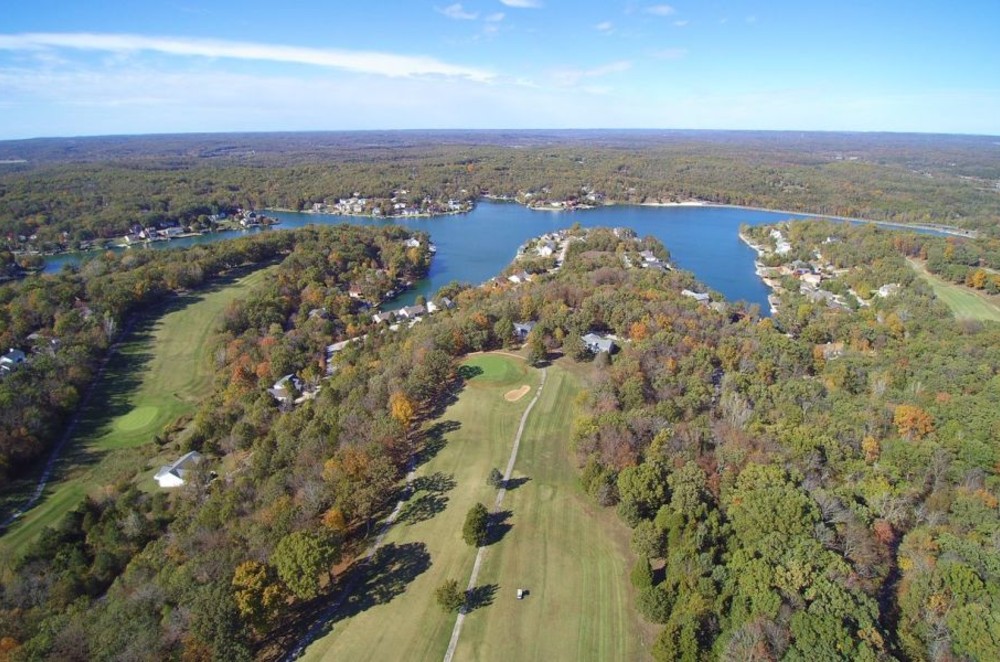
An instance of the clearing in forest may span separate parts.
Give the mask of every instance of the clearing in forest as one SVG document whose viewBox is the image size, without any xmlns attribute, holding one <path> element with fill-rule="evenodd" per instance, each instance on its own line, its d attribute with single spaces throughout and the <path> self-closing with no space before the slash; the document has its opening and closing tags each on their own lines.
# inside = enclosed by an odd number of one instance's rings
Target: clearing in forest
<svg viewBox="0 0 1000 662">
<path fill-rule="evenodd" d="M 265 268 L 235 279 L 223 281 L 205 290 L 172 298 L 162 305 L 164 309 L 147 314 L 126 337 L 108 363 L 80 417 L 75 433 L 66 446 L 40 502 L 0 537 L 0 555 L 19 555 L 45 526 L 54 525 L 86 495 L 104 485 L 123 479 L 132 479 L 155 452 L 146 446 L 169 425 L 183 415 L 190 414 L 210 391 L 213 367 L 206 354 L 225 308 L 264 280 L 270 269 Z M 28 493 L 34 489 L 34 483 L 25 480 L 21 491 Z"/>
<path fill-rule="evenodd" d="M 574 660 L 643 659 L 645 635 L 636 612 L 628 572 L 633 558 L 627 548 L 628 532 L 611 511 L 601 511 L 580 489 L 569 445 L 580 382 L 560 360 L 548 368 L 547 382 L 527 421 L 501 515 L 494 520 L 492 544 L 488 545 L 454 660 Z M 462 523 L 469 508 L 478 501 L 491 508 L 497 491 L 486 483 L 491 468 L 505 469 L 520 419 L 532 397 L 509 403 L 502 395 L 520 385 L 538 386 L 540 373 L 519 359 L 497 353 L 472 356 L 461 368 L 467 380 L 457 400 L 439 419 L 428 424 L 431 451 L 417 469 L 413 493 L 385 540 L 382 566 L 358 586 L 332 622 L 330 633 L 307 649 L 305 660 L 374 660 L 397 659 L 442 661 L 457 615 L 443 613 L 434 601 L 434 589 L 452 578 L 465 588 L 477 551 L 461 540 Z M 523 601 L 516 598 L 518 587 L 529 590 Z"/>
<path fill-rule="evenodd" d="M 936 296 L 946 304 L 953 312 L 956 318 L 986 321 L 1000 321 L 1000 307 L 984 295 L 964 286 L 948 282 L 927 271 L 923 264 L 911 259 L 909 263 L 931 286 Z"/>
</svg>

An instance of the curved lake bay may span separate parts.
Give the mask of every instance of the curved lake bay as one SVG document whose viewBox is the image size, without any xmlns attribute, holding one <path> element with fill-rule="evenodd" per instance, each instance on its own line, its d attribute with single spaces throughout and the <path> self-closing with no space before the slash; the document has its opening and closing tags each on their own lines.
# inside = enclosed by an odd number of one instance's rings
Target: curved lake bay
<svg viewBox="0 0 1000 662">
<path fill-rule="evenodd" d="M 698 279 L 730 300 L 743 300 L 760 305 L 766 314 L 768 290 L 754 273 L 754 252 L 738 239 L 738 229 L 741 224 L 757 225 L 808 216 L 777 212 L 714 206 L 637 206 L 617 205 L 577 211 L 535 211 L 518 204 L 481 200 L 470 213 L 427 218 L 388 219 L 289 212 L 267 212 L 281 221 L 278 229 L 291 229 L 311 224 L 335 224 L 386 225 L 394 223 L 429 233 L 438 249 L 427 278 L 399 297 L 399 305 L 409 305 L 417 295 L 431 295 L 444 285 L 454 280 L 478 284 L 494 276 L 512 260 L 518 247 L 529 238 L 578 223 L 585 227 L 630 227 L 641 236 L 651 235 L 662 241 L 671 253 L 671 261 L 678 267 L 693 272 Z M 235 238 L 235 233 L 218 233 L 151 244 L 154 249 L 176 248 Z M 58 271 L 63 264 L 79 263 L 86 255 L 70 254 L 47 258 L 46 272 Z"/>
</svg>

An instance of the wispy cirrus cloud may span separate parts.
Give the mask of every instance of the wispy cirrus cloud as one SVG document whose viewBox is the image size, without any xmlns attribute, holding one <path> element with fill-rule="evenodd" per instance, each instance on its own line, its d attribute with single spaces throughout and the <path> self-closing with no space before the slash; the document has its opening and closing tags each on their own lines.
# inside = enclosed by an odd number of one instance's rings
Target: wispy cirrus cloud
<svg viewBox="0 0 1000 662">
<path fill-rule="evenodd" d="M 10 51 L 41 52 L 52 49 L 65 49 L 123 54 L 149 52 L 180 56 L 264 61 L 326 67 L 350 72 L 395 77 L 439 76 L 464 78 L 484 82 L 495 78 L 496 74 L 482 69 L 451 64 L 429 56 L 396 54 L 383 52 L 312 48 L 233 41 L 120 34 L 78 33 L 26 33 L 0 36 L 0 50 Z"/>
<path fill-rule="evenodd" d="M 479 14 L 476 12 L 467 12 L 460 3 L 454 3 L 443 8 L 435 8 L 436 11 L 451 19 L 460 20 L 474 20 L 478 18 Z"/>
<path fill-rule="evenodd" d="M 483 20 L 486 22 L 494 23 L 503 21 L 506 15 L 502 12 L 496 12 L 486 15 Z"/>
<path fill-rule="evenodd" d="M 675 8 L 667 4 L 659 4 L 645 7 L 642 12 L 652 15 L 659 16 L 667 16 L 675 14 L 676 12 Z"/>
<path fill-rule="evenodd" d="M 654 58 L 668 60 L 675 60 L 683 58 L 687 56 L 688 50 L 684 48 L 674 47 L 670 48 L 664 48 L 655 50 L 650 52 L 649 55 Z"/>
<path fill-rule="evenodd" d="M 539 0 L 499 0 L 503 5 L 514 8 L 538 8 L 542 7 L 542 2 Z"/>
<path fill-rule="evenodd" d="M 604 21 L 595 25 L 594 28 L 600 32 L 606 33 L 612 31 L 614 27 L 612 21 Z"/>
<path fill-rule="evenodd" d="M 564 87 L 570 87 L 578 85 L 582 81 L 589 79 L 600 78 L 611 74 L 624 72 L 632 68 L 633 62 L 626 60 L 620 60 L 589 69 L 564 69 L 553 72 L 552 76 L 557 86 Z"/>
</svg>

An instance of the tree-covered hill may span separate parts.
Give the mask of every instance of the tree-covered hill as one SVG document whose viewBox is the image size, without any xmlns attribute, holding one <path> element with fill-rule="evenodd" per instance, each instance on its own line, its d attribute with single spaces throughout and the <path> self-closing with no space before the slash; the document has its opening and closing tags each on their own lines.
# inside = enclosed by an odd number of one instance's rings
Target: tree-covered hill
<svg viewBox="0 0 1000 662">
<path fill-rule="evenodd" d="M 376 521 L 389 510 L 410 457 L 426 449 L 425 428 L 462 378 L 456 362 L 471 351 L 518 346 L 513 323 L 535 322 L 521 349 L 533 361 L 579 361 L 586 383 L 578 402 L 585 412 L 565 441 L 578 458 L 582 487 L 601 507 L 614 507 L 630 528 L 640 612 L 663 627 L 652 654 L 658 659 L 995 659 L 999 654 L 997 571 L 1000 326 L 987 323 L 958 323 L 909 269 L 892 232 L 806 221 L 782 227 L 795 251 L 836 263 L 838 291 L 864 291 L 865 306 L 819 306 L 790 290 L 773 321 L 738 307 L 705 305 L 681 293 L 696 286 L 689 274 L 641 267 L 640 250 L 666 254 L 654 240 L 637 240 L 628 232 L 576 229 L 563 267 L 526 283 L 446 288 L 457 307 L 392 332 L 328 306 L 331 318 L 320 322 L 307 314 L 320 303 L 316 293 L 343 278 L 325 233 L 296 244 L 273 279 L 229 312 L 218 343 L 216 389 L 194 418 L 191 435 L 165 440 L 179 450 L 198 449 L 223 469 L 218 480 L 197 480 L 168 499 L 138 495 L 125 483 L 89 501 L 20 560 L 0 594 L 0 638 L 27 659 L 76 655 L 93 660 L 145 655 L 238 659 L 274 653 L 274 641 L 290 641 L 363 565 L 351 564 Z M 340 334 L 368 335 L 339 351 L 319 393 L 295 406 L 281 406 L 266 390 L 280 363 L 310 374 L 326 374 L 322 345 Z M 617 338 L 618 352 L 593 355 L 582 342 L 590 334 Z M 869 294 L 887 278 L 904 286 L 883 297 Z"/>
</svg>

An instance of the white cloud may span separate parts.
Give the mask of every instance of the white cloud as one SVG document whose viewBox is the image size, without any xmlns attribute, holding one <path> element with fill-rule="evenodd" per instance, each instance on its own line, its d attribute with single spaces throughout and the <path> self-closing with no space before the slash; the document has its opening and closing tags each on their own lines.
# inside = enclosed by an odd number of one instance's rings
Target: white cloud
<svg viewBox="0 0 1000 662">
<path fill-rule="evenodd" d="M 542 7 L 542 2 L 539 0 L 500 0 L 501 3 L 506 6 L 516 8 L 538 8 Z"/>
<path fill-rule="evenodd" d="M 690 21 L 686 20 L 677 20 L 673 22 L 673 25 L 677 27 L 684 27 L 688 25 Z"/>
<path fill-rule="evenodd" d="M 560 70 L 553 72 L 552 76 L 557 86 L 562 87 L 570 87 L 575 86 L 585 79 L 597 78 L 616 73 L 620 73 L 632 69 L 632 61 L 622 60 L 613 62 L 590 69 L 570 69 Z M 591 87 L 591 89 L 596 89 L 596 87 Z"/>
<path fill-rule="evenodd" d="M 505 16 L 504 12 L 497 12 L 485 16 L 483 20 L 487 22 L 500 22 L 504 20 Z"/>
<path fill-rule="evenodd" d="M 613 29 L 613 25 L 611 21 L 604 21 L 599 23 L 594 26 L 596 30 L 603 32 L 608 32 Z"/>
<path fill-rule="evenodd" d="M 648 14 L 659 16 L 668 16 L 677 12 L 671 5 L 664 4 L 647 6 L 643 11 Z"/>
<path fill-rule="evenodd" d="M 35 51 L 52 48 L 58 48 L 116 53 L 156 52 L 170 55 L 264 61 L 310 65 L 331 68 L 358 73 L 373 74 L 391 77 L 441 76 L 484 81 L 495 80 L 495 74 L 481 69 L 450 64 L 429 56 L 407 55 L 369 51 L 309 48 L 233 41 L 113 34 L 69 33 L 32 33 L 13 35 L 0 35 L 0 50 L 17 51 Z"/>
<path fill-rule="evenodd" d="M 478 17 L 478 13 L 467 12 L 460 3 L 454 3 L 443 8 L 434 8 L 440 13 L 451 19 L 460 20 L 474 20 Z"/>
</svg>

